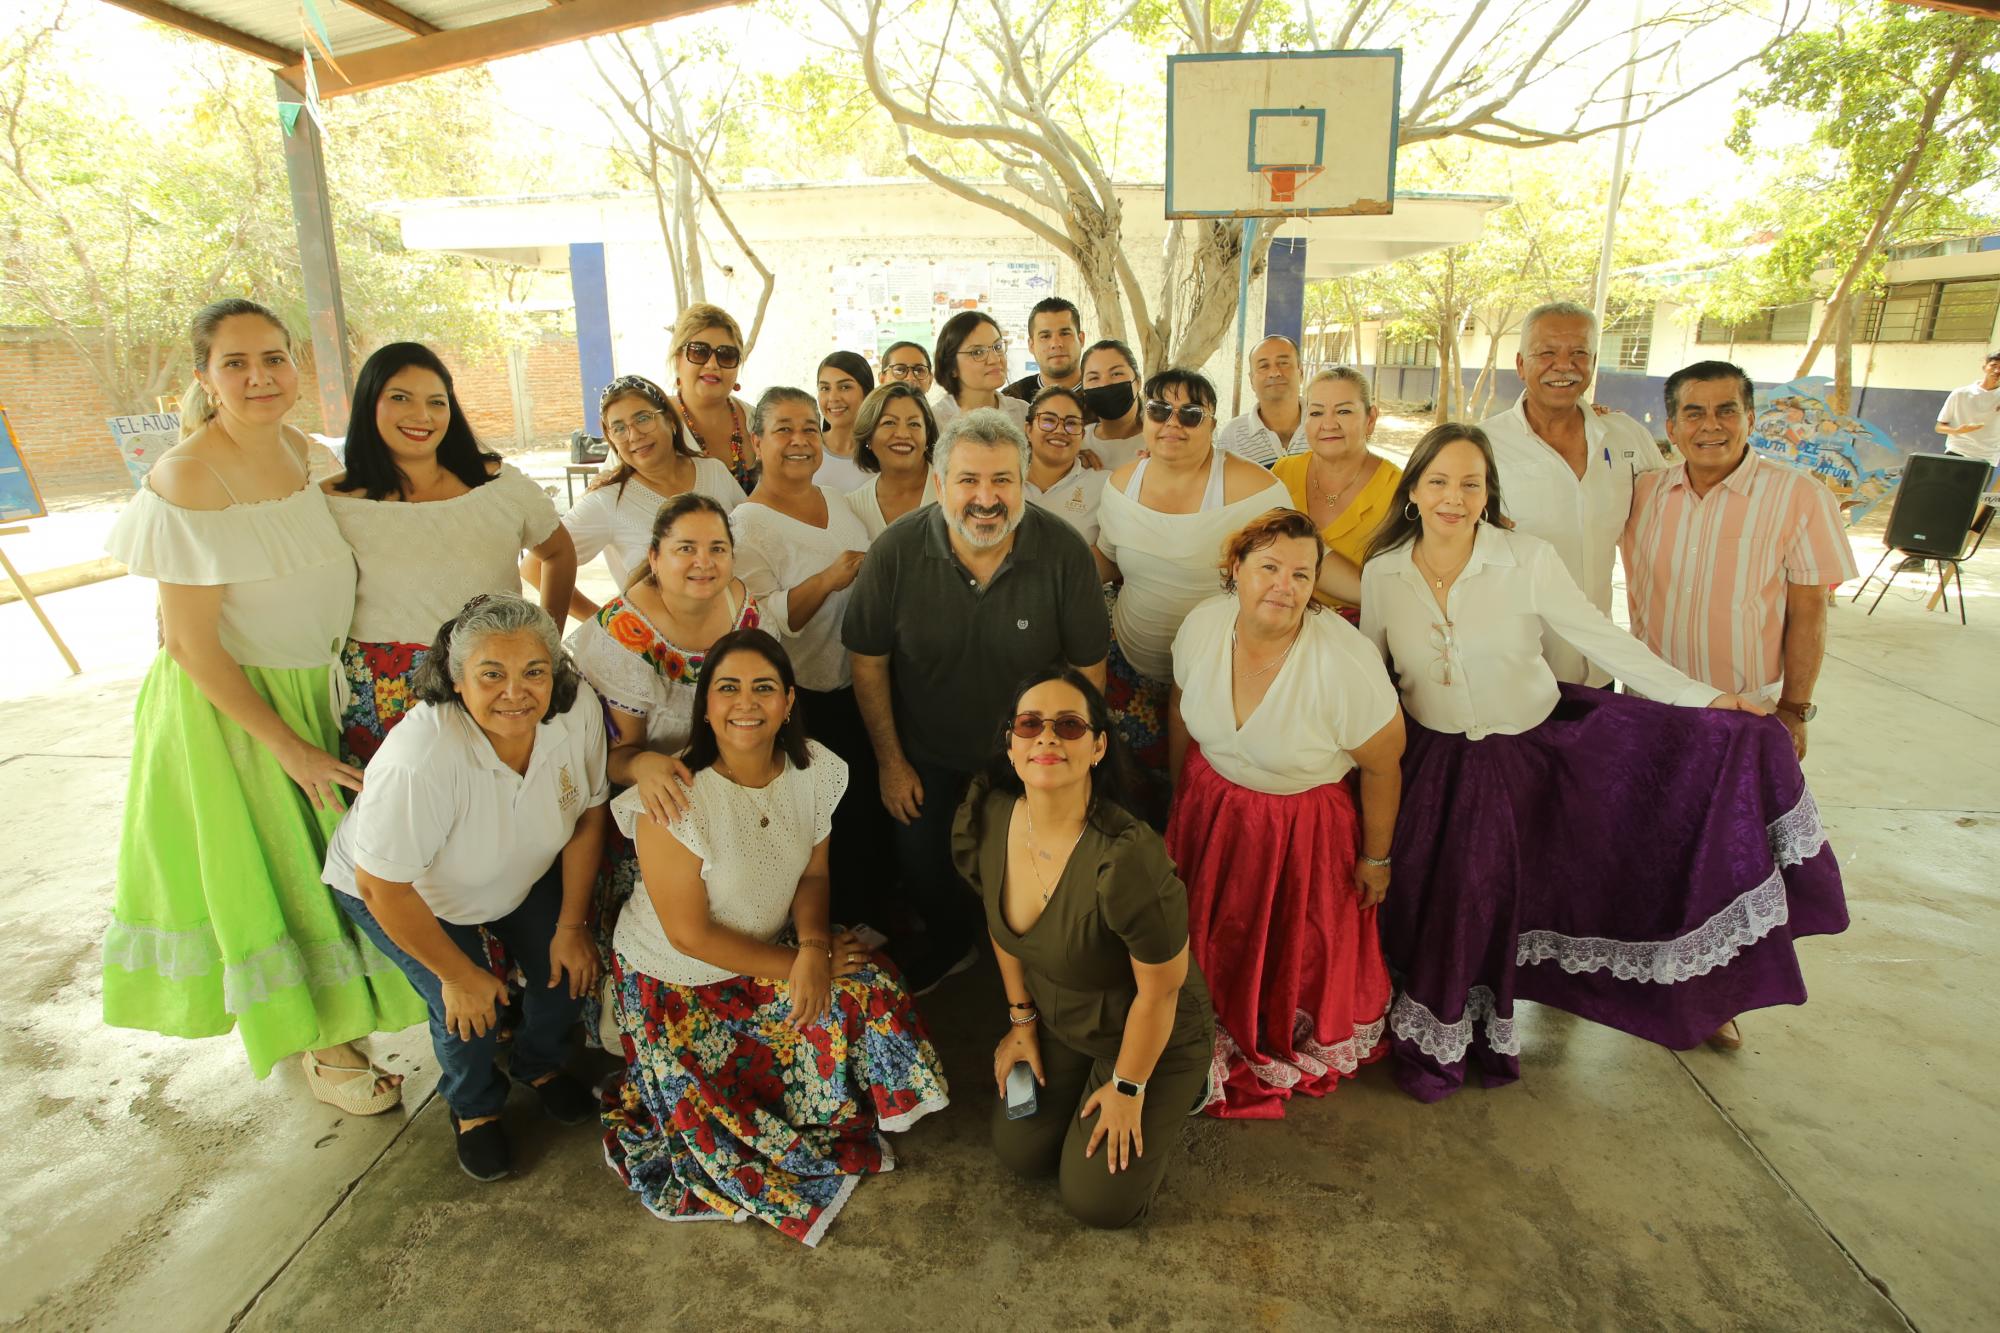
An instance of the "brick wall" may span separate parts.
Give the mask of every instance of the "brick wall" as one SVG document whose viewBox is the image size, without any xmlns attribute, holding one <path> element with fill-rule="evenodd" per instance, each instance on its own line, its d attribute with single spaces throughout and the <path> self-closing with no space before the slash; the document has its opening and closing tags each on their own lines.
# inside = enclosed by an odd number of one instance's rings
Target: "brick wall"
<svg viewBox="0 0 2000 1333">
<path fill-rule="evenodd" d="M 0 405 L 5 407 L 25 456 L 46 496 L 50 498 L 129 487 L 128 475 L 104 422 L 114 412 L 83 359 L 66 344 L 42 330 L 0 330 Z M 574 338 L 548 337 L 511 350 L 521 360 L 530 409 L 528 436 L 531 444 L 555 443 L 584 423 L 577 346 Z M 517 436 L 508 349 L 466 358 L 446 349 L 441 353 L 452 370 L 460 402 L 483 441 L 504 452 L 517 446 Z M 306 430 L 320 427 L 309 364 L 301 367 L 301 398 L 292 420 Z"/>
</svg>

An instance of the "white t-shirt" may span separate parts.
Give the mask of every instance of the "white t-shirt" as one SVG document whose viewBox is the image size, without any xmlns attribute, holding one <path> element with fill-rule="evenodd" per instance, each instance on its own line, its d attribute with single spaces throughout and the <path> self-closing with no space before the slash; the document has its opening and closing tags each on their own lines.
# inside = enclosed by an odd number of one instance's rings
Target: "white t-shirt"
<svg viewBox="0 0 2000 1333">
<path fill-rule="evenodd" d="M 1355 766 L 1349 752 L 1374 737 L 1398 712 L 1397 694 L 1373 645 L 1337 614 L 1308 611 L 1299 635 L 1259 703 L 1239 730 L 1235 722 L 1230 638 L 1240 608 L 1236 596 L 1221 593 L 1189 612 L 1173 645 L 1173 670 L 1181 695 L 1181 715 L 1189 734 L 1218 774 L 1234 784 L 1271 795 L 1291 795 L 1339 780 Z"/>
<path fill-rule="evenodd" d="M 1086 428 L 1082 446 L 1096 453 L 1107 473 L 1115 471 L 1135 459 L 1141 449 L 1145 447 L 1145 438 L 1142 430 L 1129 437 L 1118 439 L 1105 439 L 1098 435 L 1098 423 Z"/>
<path fill-rule="evenodd" d="M 861 523 L 871 543 L 889 526 L 889 520 L 884 516 L 877 494 L 879 474 L 870 474 L 863 484 L 847 493 L 845 500 L 850 509 Z M 936 474 L 927 469 L 924 489 L 914 513 L 937 500 Z"/>
<path fill-rule="evenodd" d="M 1415 720 L 1434 731 L 1463 734 L 1472 739 L 1529 731 L 1547 718 L 1559 699 L 1557 681 L 1542 653 L 1543 630 L 1553 628 L 1589 655 L 1589 659 L 1650 698 L 1681 705 L 1704 706 L 1721 692 L 1672 668 L 1588 602 L 1547 541 L 1480 523 L 1470 559 L 1448 592 L 1446 611 L 1441 611 L 1428 583 L 1415 567 L 1408 544 L 1373 558 L 1363 567 L 1360 628 L 1395 673 L 1405 708 Z M 1448 612 L 1450 642 L 1443 643 Z"/>
<path fill-rule="evenodd" d="M 561 519 L 576 547 L 579 568 L 601 553 L 617 587 L 626 588 L 634 571 L 644 568 L 654 516 L 669 497 L 657 494 L 635 476 L 622 487 L 602 486 L 586 491 Z M 730 512 L 746 497 L 725 463 L 704 456 L 694 460 L 696 468 L 694 492 L 714 499 Z"/>
<path fill-rule="evenodd" d="M 847 687 L 851 681 L 848 655 L 841 639 L 841 623 L 852 584 L 829 595 L 807 623 L 795 630 L 790 627 L 789 591 L 829 566 L 845 551 L 866 552 L 870 537 L 840 492 L 821 484 L 828 520 L 824 528 L 815 527 L 752 500 L 733 510 L 737 573 L 758 605 L 762 626 L 784 642 L 800 687 L 821 692 Z"/>
<path fill-rule="evenodd" d="M 940 432 L 952 419 L 961 414 L 962 409 L 950 395 L 940 389 L 935 391 L 930 401 L 934 419 Z M 997 406 L 1025 431 L 1025 425 L 1029 412 L 1029 403 L 1002 393 Z"/>
<path fill-rule="evenodd" d="M 503 918 L 517 908 L 561 852 L 582 813 L 609 800 L 602 705 L 588 684 L 581 684 L 572 708 L 538 726 L 528 769 L 520 775 L 501 760 L 476 722 L 460 705 L 421 703 L 404 715 L 370 763 L 366 785 L 337 828 L 325 861 L 323 881 L 338 891 L 357 897 L 356 867 L 391 883 L 411 883 L 435 916 L 456 925 L 480 924 Z"/>
<path fill-rule="evenodd" d="M 1957 426 L 1983 423 L 1983 430 L 1944 437 L 1947 450 L 1993 463 L 2000 462 L 2000 388 L 1987 390 L 1976 381 L 1951 391 L 1938 418 L 1939 424 Z"/>
<path fill-rule="evenodd" d="M 1190 514 L 1166 514 L 1150 509 L 1109 483 L 1101 493 L 1097 548 L 1116 565 L 1125 580 L 1114 609 L 1116 643 L 1138 673 L 1153 681 L 1171 680 L 1171 647 L 1183 619 L 1192 608 L 1215 593 L 1219 586 L 1218 562 L 1224 542 L 1247 523 L 1272 508 L 1290 508 L 1291 498 L 1283 483 L 1271 477 L 1269 485 L 1250 496 L 1212 510 Z"/>
<path fill-rule="evenodd" d="M 1063 518 L 1090 544 L 1096 544 L 1099 532 L 1098 507 L 1110 475 L 1109 471 L 1088 469 L 1074 462 L 1070 471 L 1045 490 L 1024 480 L 1024 491 L 1029 501 Z"/>
<path fill-rule="evenodd" d="M 1621 412 L 1602 416 L 1582 407 L 1586 449 L 1586 473 L 1580 480 L 1565 459 L 1533 432 L 1524 412 L 1525 393 L 1512 406 L 1480 423 L 1493 445 L 1505 515 L 1523 532 L 1549 542 L 1580 589 L 1600 612 L 1611 613 L 1614 556 L 1631 512 L 1634 478 L 1640 473 L 1668 466 L 1647 428 Z M 1604 686 L 1611 678 L 1558 635 L 1545 633 L 1544 651 L 1558 680 Z"/>
<path fill-rule="evenodd" d="M 1288 440 L 1282 440 L 1275 431 L 1264 422 L 1258 409 L 1254 409 L 1230 420 L 1218 430 L 1214 438 L 1215 447 L 1238 455 L 1268 468 L 1281 457 L 1307 449 L 1304 414 L 1302 409 L 1300 420 Z"/>
<path fill-rule="evenodd" d="M 424 503 L 368 499 L 364 493 L 328 493 L 329 509 L 355 555 L 359 576 L 351 637 L 363 643 L 431 643 L 443 621 L 453 618 L 474 595 L 521 591 L 520 553 L 545 541 L 559 524 L 553 503 L 539 485 L 508 463 L 497 474 L 462 496 Z"/>
<path fill-rule="evenodd" d="M 847 765 L 823 745 L 808 741 L 809 767 L 802 770 L 789 765 L 763 789 L 744 789 L 710 767 L 697 772 L 691 791 L 691 808 L 668 826 L 674 837 L 701 861 L 711 921 L 762 941 L 775 942 L 789 920 L 799 881 L 816 846 L 830 835 L 833 813 L 848 782 Z M 613 945 L 629 967 L 675 985 L 692 986 L 727 980 L 736 974 L 680 952 L 669 942 L 642 880 L 616 926 Z M 639 822 L 649 817 L 635 787 L 612 802 L 612 815 L 621 831 L 635 838 Z"/>
<path fill-rule="evenodd" d="M 869 479 L 870 474 L 861 469 L 852 457 L 843 457 L 825 450 L 820 466 L 813 477 L 814 484 L 834 491 L 843 496 Z"/>
</svg>

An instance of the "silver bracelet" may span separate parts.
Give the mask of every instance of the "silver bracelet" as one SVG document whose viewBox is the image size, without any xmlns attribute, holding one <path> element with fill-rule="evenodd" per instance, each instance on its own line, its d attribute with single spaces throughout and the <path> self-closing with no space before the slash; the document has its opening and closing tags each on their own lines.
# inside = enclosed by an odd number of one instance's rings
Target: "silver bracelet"
<svg viewBox="0 0 2000 1333">
<path fill-rule="evenodd" d="M 1360 853 L 1358 858 L 1361 863 L 1376 868 L 1391 868 L 1391 858 L 1374 858 Z"/>
<path fill-rule="evenodd" d="M 1026 1017 L 1017 1017 L 1010 1012 L 1009 1017 L 1010 1026 L 1027 1026 L 1037 1022 L 1039 1016 L 1037 1012 L 1030 1011 Z"/>
</svg>

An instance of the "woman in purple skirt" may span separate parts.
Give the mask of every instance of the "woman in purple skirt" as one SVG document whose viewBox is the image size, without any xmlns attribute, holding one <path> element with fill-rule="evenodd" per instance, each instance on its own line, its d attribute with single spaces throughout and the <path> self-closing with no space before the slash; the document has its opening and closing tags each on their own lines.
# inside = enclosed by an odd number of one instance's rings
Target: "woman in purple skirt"
<svg viewBox="0 0 2000 1333">
<path fill-rule="evenodd" d="M 1546 542 L 1499 527 L 1500 487 L 1488 441 L 1478 429 L 1448 422 L 1419 442 L 1363 568 L 1361 627 L 1390 664 L 1408 717 L 1402 804 L 1393 845 L 1394 886 L 1379 910 L 1385 955 L 1398 984 L 1389 1019 L 1398 1082 L 1419 1100 L 1436 1101 L 1459 1088 L 1472 1063 L 1487 1087 L 1519 1077 L 1515 1000 L 1545 1003 L 1676 1049 L 1693 1048 L 1742 1011 L 1806 999 L 1792 940 L 1846 928 L 1839 871 L 1785 731 L 1756 704 L 1697 683 L 1662 661 L 1590 605 Z M 1647 699 L 1557 682 L 1540 654 L 1545 626 Z"/>
</svg>

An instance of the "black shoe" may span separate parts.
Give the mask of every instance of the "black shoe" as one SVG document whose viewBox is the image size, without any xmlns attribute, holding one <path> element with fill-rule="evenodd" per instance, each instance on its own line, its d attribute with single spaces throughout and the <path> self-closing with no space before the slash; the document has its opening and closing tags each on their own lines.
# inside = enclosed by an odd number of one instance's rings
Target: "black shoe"
<svg viewBox="0 0 2000 1333">
<path fill-rule="evenodd" d="M 584 1085 L 567 1073 L 559 1072 L 543 1083 L 530 1085 L 540 1101 L 543 1110 L 552 1118 L 565 1125 L 574 1125 L 597 1119 L 600 1112 L 600 1103 Z"/>
<path fill-rule="evenodd" d="M 454 1113 L 450 1117 L 456 1141 L 456 1153 L 461 1168 L 474 1179 L 483 1182 L 492 1182 L 507 1176 L 511 1170 L 511 1153 L 509 1143 L 500 1120 L 492 1120 L 464 1132 L 459 1132 L 459 1119 Z"/>
</svg>

